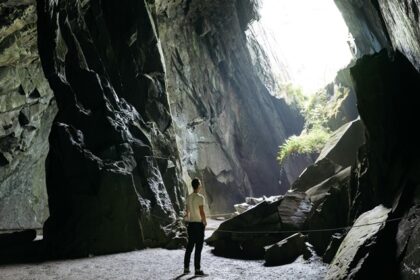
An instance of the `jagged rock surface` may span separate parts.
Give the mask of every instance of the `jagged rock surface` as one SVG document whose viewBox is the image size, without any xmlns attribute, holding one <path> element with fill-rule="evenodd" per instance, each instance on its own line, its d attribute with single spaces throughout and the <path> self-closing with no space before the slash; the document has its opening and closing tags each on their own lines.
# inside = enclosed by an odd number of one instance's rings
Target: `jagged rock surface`
<svg viewBox="0 0 420 280">
<path fill-rule="evenodd" d="M 418 71 L 420 70 L 420 4 L 420 0 L 409 0 L 405 1 L 395 0 L 380 1 L 376 0 L 367 1 L 351 0 L 335 0 L 336 5 L 340 10 L 355 40 L 356 57 L 360 58 L 368 54 L 374 54 L 384 48 L 398 50 L 403 53 L 408 58 Z"/>
<path fill-rule="evenodd" d="M 305 191 L 312 187 L 329 178 L 341 170 L 355 164 L 357 159 L 357 152 L 361 145 L 362 146 L 365 141 L 363 124 L 360 119 L 345 124 L 335 131 L 320 153 L 314 164 L 305 169 L 292 186 L 292 190 Z"/>
<path fill-rule="evenodd" d="M 381 232 L 385 227 L 385 223 L 387 220 L 391 209 L 385 207 L 381 205 L 359 216 L 352 228 L 346 236 L 340 246 L 337 253 L 329 267 L 327 274 L 326 279 L 337 280 L 350 278 L 351 279 L 355 278 L 359 271 L 367 268 L 365 267 L 371 257 L 370 251 L 374 249 L 375 245 L 378 246 L 378 239 Z M 368 226 L 363 225 L 372 224 Z"/>
<path fill-rule="evenodd" d="M 352 33 L 355 42 L 350 44 L 353 54 L 358 58 L 368 54 L 372 54 L 378 52 L 382 49 L 390 46 L 390 44 L 387 36 L 387 32 L 383 27 L 380 12 L 375 7 L 375 1 L 345 0 L 334 0 L 334 1 L 341 12 L 350 32 Z"/>
<path fill-rule="evenodd" d="M 359 160 L 352 189 L 355 193 L 351 214 L 354 218 L 380 204 L 392 209 L 392 217 L 399 217 L 408 214 L 410 209 L 419 205 L 419 178 L 417 170 L 420 165 L 420 153 L 416 139 L 410 132 L 412 129 L 411 124 L 418 119 L 417 111 L 420 104 L 420 99 L 417 94 L 420 90 L 420 74 L 405 56 L 399 52 L 394 53 L 391 57 L 384 51 L 378 54 L 361 59 L 351 70 L 355 82 L 359 111 L 366 128 L 366 145 L 359 156 Z M 413 240 L 417 239 L 413 228 L 405 228 L 405 224 L 392 223 L 388 232 L 384 237 L 384 244 L 390 244 L 376 249 L 372 248 L 370 254 L 374 255 L 366 269 L 353 277 L 361 277 L 369 273 L 386 277 L 399 277 L 401 271 L 407 273 L 406 266 L 398 261 L 410 257 L 409 253 L 416 255 L 415 251 L 407 252 L 402 250 L 398 259 L 394 256 L 396 249 L 392 245 L 396 243 L 398 229 L 409 235 L 414 232 Z M 403 91 L 405 98 L 400 98 Z"/>
<path fill-rule="evenodd" d="M 308 229 L 327 229 L 342 228 L 350 224 L 349 215 L 352 198 L 350 179 L 351 181 L 351 167 L 347 167 L 347 168 L 308 190 L 306 192 L 310 200 L 314 205 L 313 215 L 306 221 Z M 308 235 L 308 240 L 313 246 L 318 255 L 323 255 L 327 249 L 328 245 L 333 240 L 334 230 L 326 230 L 328 231 L 310 232 Z M 341 233 L 342 231 L 337 229 L 336 232 Z"/>
<path fill-rule="evenodd" d="M 219 227 L 207 241 L 208 244 L 215 247 L 215 253 L 224 256 L 231 256 L 245 258 L 263 258 L 265 251 L 264 247 L 275 243 L 289 236 L 289 231 L 302 229 L 305 228 L 307 218 L 312 214 L 312 204 L 308 197 L 305 193 L 295 192 L 286 194 L 272 201 L 265 200 L 247 211 L 222 223 Z"/>
<path fill-rule="evenodd" d="M 48 140 L 51 125 L 57 111 L 52 92 L 43 74 L 37 48 L 36 9 L 33 1 L 1 1 L 0 6 L 0 229 L 6 230 L 32 228 L 41 228 L 43 223 L 48 216 L 48 208 L 45 178 L 45 159 L 49 149 Z"/>
<path fill-rule="evenodd" d="M 281 241 L 273 245 L 266 248 L 265 254 L 264 259 L 265 257 L 265 264 L 269 266 L 282 265 L 295 261 L 297 257 L 303 254 L 305 249 L 306 236 L 299 233 L 296 233 Z"/>
<path fill-rule="evenodd" d="M 289 184 L 292 185 L 300 176 L 305 169 L 311 166 L 315 161 L 318 156 L 318 153 L 310 154 L 302 154 L 292 153 L 284 159 L 284 160 L 281 164 L 280 168 L 280 172 L 284 173 Z"/>
<path fill-rule="evenodd" d="M 38 0 L 39 49 L 44 71 L 56 98 L 59 110 L 49 138 L 51 147 L 46 164 L 50 216 L 44 226 L 44 237 L 48 255 L 52 257 L 75 257 L 124 251 L 149 246 L 164 246 L 175 234 L 169 227 L 180 208 L 182 191 L 179 174 L 179 161 L 164 80 L 164 64 L 153 20 L 145 1 L 63 1 L 57 2 Z"/>
<path fill-rule="evenodd" d="M 244 200 L 246 196 L 273 195 L 283 193 L 289 188 L 287 178 L 280 176 L 276 159 L 278 147 L 288 136 L 300 133 L 303 125 L 303 120 L 296 110 L 291 109 L 284 101 L 271 96 L 265 83 L 268 79 L 267 73 L 260 71 L 258 61 L 255 41 L 248 44 L 245 31 L 249 22 L 256 17 L 254 9 L 254 1 L 194 0 L 190 1 L 170 1 L 157 0 L 156 7 L 159 31 L 166 59 L 168 79 L 168 89 L 185 173 L 184 178 L 197 176 L 202 178 L 210 206 L 210 210 L 215 212 L 233 210 L 233 205 Z"/>
</svg>

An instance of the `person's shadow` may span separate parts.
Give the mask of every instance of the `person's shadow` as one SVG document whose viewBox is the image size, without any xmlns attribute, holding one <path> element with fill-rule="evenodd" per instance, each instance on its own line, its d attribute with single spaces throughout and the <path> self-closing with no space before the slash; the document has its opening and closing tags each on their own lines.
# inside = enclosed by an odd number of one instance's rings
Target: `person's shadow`
<svg viewBox="0 0 420 280">
<path fill-rule="evenodd" d="M 197 278 L 206 277 L 207 275 L 207 274 L 202 276 L 200 275 L 194 275 L 188 278 L 185 279 L 187 280 L 195 279 Z M 177 280 L 181 279 L 185 276 L 186 276 L 190 274 L 186 274 L 184 273 L 180 275 L 173 279 L 173 280 Z"/>
</svg>

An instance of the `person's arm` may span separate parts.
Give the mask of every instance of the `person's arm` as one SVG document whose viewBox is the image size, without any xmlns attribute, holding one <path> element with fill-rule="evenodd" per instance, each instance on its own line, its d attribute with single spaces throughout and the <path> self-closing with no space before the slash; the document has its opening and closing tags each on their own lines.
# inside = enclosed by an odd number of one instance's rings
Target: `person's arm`
<svg viewBox="0 0 420 280">
<path fill-rule="evenodd" d="M 200 205 L 202 206 L 199 206 L 199 210 L 201 218 L 202 223 L 206 226 L 207 224 L 206 218 L 204 210 L 204 205 Z"/>
</svg>

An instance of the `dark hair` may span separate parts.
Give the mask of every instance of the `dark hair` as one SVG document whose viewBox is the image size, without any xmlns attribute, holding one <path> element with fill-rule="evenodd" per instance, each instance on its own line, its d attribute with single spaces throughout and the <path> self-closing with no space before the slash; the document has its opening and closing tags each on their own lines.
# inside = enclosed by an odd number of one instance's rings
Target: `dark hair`
<svg viewBox="0 0 420 280">
<path fill-rule="evenodd" d="M 194 190 L 198 188 L 200 185 L 200 180 L 198 178 L 194 178 L 191 183 Z"/>
</svg>

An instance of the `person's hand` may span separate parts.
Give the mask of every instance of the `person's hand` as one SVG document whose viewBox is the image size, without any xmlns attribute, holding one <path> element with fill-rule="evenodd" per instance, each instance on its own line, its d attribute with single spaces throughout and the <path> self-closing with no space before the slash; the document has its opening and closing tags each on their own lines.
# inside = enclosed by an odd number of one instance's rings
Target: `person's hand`
<svg viewBox="0 0 420 280">
<path fill-rule="evenodd" d="M 205 228 L 207 225 L 207 221 L 206 220 L 202 220 L 202 222 Z"/>
</svg>

